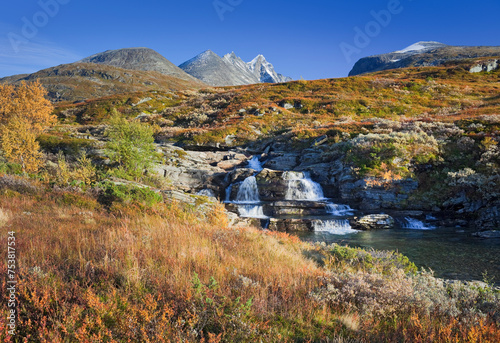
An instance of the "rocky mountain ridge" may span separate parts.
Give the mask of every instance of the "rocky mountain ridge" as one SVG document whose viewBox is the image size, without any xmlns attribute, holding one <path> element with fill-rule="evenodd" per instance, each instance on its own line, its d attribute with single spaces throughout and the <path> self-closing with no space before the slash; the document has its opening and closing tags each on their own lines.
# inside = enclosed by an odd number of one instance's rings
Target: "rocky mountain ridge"
<svg viewBox="0 0 500 343">
<path fill-rule="evenodd" d="M 348 76 L 353 76 L 373 72 L 385 70 L 412 67 L 439 66 L 451 61 L 457 61 L 481 57 L 496 56 L 500 56 L 500 47 L 488 46 L 452 46 L 437 42 L 418 42 L 404 49 L 384 54 L 361 58 L 353 67 Z"/>
<path fill-rule="evenodd" d="M 208 50 L 183 63 L 179 67 L 189 74 L 212 86 L 230 86 L 245 85 L 259 83 L 277 83 L 291 81 L 292 79 L 279 74 L 274 70 L 274 66 L 266 60 L 264 56 L 259 55 L 250 62 L 246 63 L 233 52 L 220 57 L 211 50 Z"/>
</svg>

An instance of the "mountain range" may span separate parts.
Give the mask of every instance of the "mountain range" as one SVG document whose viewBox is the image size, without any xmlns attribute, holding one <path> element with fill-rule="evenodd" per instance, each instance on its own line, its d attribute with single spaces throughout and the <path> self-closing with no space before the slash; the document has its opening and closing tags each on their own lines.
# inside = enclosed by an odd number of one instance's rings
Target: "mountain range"
<svg viewBox="0 0 500 343">
<path fill-rule="evenodd" d="M 159 53 L 149 48 L 139 47 L 105 51 L 85 58 L 76 62 L 44 69 L 34 73 L 9 76 L 0 79 L 0 83 L 10 83 L 17 84 L 23 81 L 39 80 L 48 91 L 48 96 L 51 101 L 78 101 L 121 93 L 151 90 L 166 90 L 173 91 L 189 89 L 197 89 L 209 86 L 221 86 L 244 85 L 259 83 L 270 83 L 291 81 L 291 79 L 275 72 L 273 65 L 266 61 L 263 55 L 259 55 L 247 64 L 233 53 L 225 55 L 223 59 L 209 50 L 182 64 L 180 68 L 175 65 Z"/>
<path fill-rule="evenodd" d="M 500 55 L 500 47 L 488 46 L 452 46 L 437 42 L 431 41 L 422 41 L 411 45 L 404 49 L 388 53 L 362 58 L 356 62 L 348 76 L 353 76 L 373 72 L 391 69 L 426 66 L 438 66 L 450 61 L 469 59 L 474 58 Z"/>
<path fill-rule="evenodd" d="M 245 62 L 233 52 L 222 57 L 216 54 L 212 50 L 208 50 L 183 63 L 179 67 L 187 73 L 212 86 L 233 86 L 260 83 L 279 83 L 293 80 L 280 74 L 274 70 L 274 66 L 266 60 L 263 55 L 259 55 L 250 62 Z"/>
<path fill-rule="evenodd" d="M 233 52 L 222 57 L 210 50 L 204 52 L 178 66 L 175 65 L 156 51 L 146 48 L 126 48 L 115 50 L 108 50 L 88 57 L 76 62 L 48 68 L 34 73 L 9 76 L 0 79 L 0 83 L 10 83 L 17 84 L 21 82 L 38 79 L 48 89 L 50 101 L 78 101 L 121 93 L 154 90 L 176 91 L 190 89 L 198 89 L 210 86 L 233 86 L 266 83 L 281 83 L 293 80 L 276 72 L 273 65 L 261 54 L 249 62 L 245 62 Z M 452 46 L 436 42 L 418 42 L 404 49 L 384 54 L 362 58 L 356 63 L 350 72 L 349 76 L 391 69 L 426 66 L 439 66 L 449 62 L 466 60 L 481 57 L 500 56 L 500 47 L 488 46 L 469 47 L 465 46 Z M 489 71 L 497 68 L 500 62 L 496 60 L 485 66 L 476 66 L 472 69 Z"/>
</svg>

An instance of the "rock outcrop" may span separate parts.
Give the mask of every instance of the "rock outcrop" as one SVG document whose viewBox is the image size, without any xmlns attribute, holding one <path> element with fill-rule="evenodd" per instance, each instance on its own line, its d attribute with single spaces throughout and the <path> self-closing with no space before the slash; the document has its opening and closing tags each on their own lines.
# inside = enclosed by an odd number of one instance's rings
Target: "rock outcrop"
<svg viewBox="0 0 500 343">
<path fill-rule="evenodd" d="M 354 217 L 350 222 L 351 226 L 355 229 L 362 230 L 367 230 L 388 229 L 393 228 L 395 224 L 395 220 L 390 216 L 386 214 L 373 214 L 371 215 L 364 216 L 360 218 Z"/>
</svg>

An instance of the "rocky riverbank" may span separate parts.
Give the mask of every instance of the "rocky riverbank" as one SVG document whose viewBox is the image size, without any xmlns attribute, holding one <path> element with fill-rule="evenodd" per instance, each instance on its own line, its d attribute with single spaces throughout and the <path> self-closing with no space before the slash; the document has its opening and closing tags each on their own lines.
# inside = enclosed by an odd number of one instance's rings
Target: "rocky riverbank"
<svg viewBox="0 0 500 343">
<path fill-rule="evenodd" d="M 412 218 L 418 220 L 433 218 L 433 225 L 445 226 L 494 227 L 498 221 L 498 206 L 494 203 L 474 207 L 473 201 L 465 196 L 453 202 L 456 209 L 462 203 L 462 208 L 455 210 L 449 205 L 452 199 L 440 204 L 427 203 L 422 195 L 421 185 L 417 178 L 411 178 L 391 180 L 380 178 L 359 176 L 355 169 L 338 150 L 327 145 L 314 146 L 298 151 L 285 150 L 287 145 L 275 141 L 258 151 L 250 149 L 209 149 L 205 151 L 185 150 L 172 144 L 165 144 L 160 147 L 168 158 L 166 164 L 157 168 L 156 173 L 174 181 L 177 188 L 187 193 L 211 195 L 219 200 L 228 202 L 227 207 L 230 212 L 241 214 L 238 210 L 238 206 L 230 202 L 236 199 L 243 181 L 254 175 L 262 210 L 261 218 L 239 218 L 243 220 L 272 230 L 287 231 L 314 230 L 314 221 L 311 217 L 328 215 L 328 200 L 333 204 L 343 204 L 349 208 L 356 208 L 356 219 L 352 212 L 349 217 L 341 213 L 341 218 L 349 218 L 351 227 L 359 229 L 373 229 L 390 228 L 398 225 L 398 221 L 378 218 L 382 213 L 389 213 L 398 218 Z M 292 174 L 298 179 L 303 179 L 305 174 L 310 182 L 317 183 L 321 189 L 323 199 L 290 199 L 287 195 Z M 249 163 L 253 157 L 260 160 L 263 170 L 250 169 Z M 365 221 L 371 215 L 379 219 Z M 266 221 L 262 218 L 272 218 Z M 304 185 L 296 184 L 300 188 Z"/>
</svg>

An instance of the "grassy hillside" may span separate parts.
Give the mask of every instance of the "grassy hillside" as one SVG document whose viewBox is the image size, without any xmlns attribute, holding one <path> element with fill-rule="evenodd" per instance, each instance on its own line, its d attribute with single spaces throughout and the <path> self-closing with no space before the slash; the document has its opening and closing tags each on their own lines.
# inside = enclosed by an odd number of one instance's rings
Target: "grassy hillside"
<svg viewBox="0 0 500 343">
<path fill-rule="evenodd" d="M 126 114 L 132 115 L 138 113 L 136 108 L 126 102 L 133 97 L 154 98 L 151 102 L 141 105 L 155 115 L 149 119 L 158 123 L 166 134 L 175 139 L 195 143 L 223 143 L 226 136 L 233 133 L 236 137 L 235 145 L 279 136 L 285 131 L 291 131 L 294 140 L 317 136 L 336 129 L 354 134 L 365 128 L 369 130 L 372 125 L 367 119 L 381 118 L 399 122 L 416 121 L 427 122 L 436 121 L 448 123 L 499 113 L 500 71 L 472 74 L 467 71 L 476 60 L 441 67 L 414 68 L 386 71 L 368 75 L 348 78 L 311 81 L 299 81 L 280 84 L 262 84 L 246 86 L 221 88 L 177 95 L 182 101 L 174 102 L 159 95 L 148 93 L 121 96 L 114 98 L 115 104 L 98 100 L 72 106 L 74 110 L 88 113 L 87 123 L 102 123 L 101 111 L 114 107 Z"/>
<path fill-rule="evenodd" d="M 124 69 L 112 66 L 89 63 L 73 63 L 45 69 L 32 74 L 13 76 L 0 79 L 0 83 L 10 83 L 17 84 L 21 81 L 33 81 L 38 79 L 49 92 L 48 97 L 53 101 L 68 101 L 72 102 L 130 92 L 155 90 L 174 91 L 189 89 L 199 89 L 207 86 L 200 81 L 186 80 L 152 71 L 141 71 Z"/>
<path fill-rule="evenodd" d="M 494 204 L 499 198 L 498 192 L 492 190 L 499 186 L 500 153 L 498 147 L 500 132 L 500 70 L 471 74 L 469 68 L 483 60 L 477 59 L 471 61 L 450 63 L 440 67 L 399 69 L 350 78 L 255 85 L 173 93 L 147 92 L 121 95 L 74 104 L 61 104 L 56 111 L 62 122 L 71 125 L 75 123 L 96 127 L 105 124 L 112 113 L 119 112 L 130 118 L 138 118 L 155 126 L 157 142 L 172 141 L 187 145 L 230 146 L 244 145 L 256 151 L 262 151 L 271 142 L 284 142 L 289 151 L 313 147 L 316 138 L 326 135 L 327 141 L 324 160 L 330 161 L 337 156 L 344 156 L 344 162 L 351 165 L 357 177 L 376 178 L 372 186 L 382 186 L 392 180 L 411 178 L 420 180 L 420 187 L 409 203 L 401 206 L 430 209 L 435 205 L 447 210 L 469 205 L 445 203 L 450 198 L 463 193 L 473 202 L 479 200 L 483 204 Z M 471 206 L 471 216 L 477 215 Z"/>
<path fill-rule="evenodd" d="M 117 198 L 103 202 L 96 187 L 77 193 L 68 189 L 48 189 L 44 184 L 13 176 L 1 176 L 0 181 L 0 244 L 7 245 L 8 231 L 15 231 L 17 256 L 17 295 L 19 312 L 17 338 L 6 335 L 6 315 L 0 318 L 0 336 L 4 342 L 20 341 L 24 337 L 30 342 L 373 342 L 401 341 L 422 342 L 497 342 L 500 338 L 498 327 L 499 293 L 485 284 L 444 283 L 425 272 L 416 273 L 416 267 L 404 257 L 392 252 L 367 251 L 334 245 L 310 245 L 285 234 L 265 232 L 250 228 L 230 229 L 220 205 L 206 212 L 174 202 L 146 202 L 139 197 L 134 200 Z M 0 270 L 5 275 L 7 266 L 2 260 Z M 2 277 L 2 288 L 7 288 L 6 279 Z"/>
</svg>

